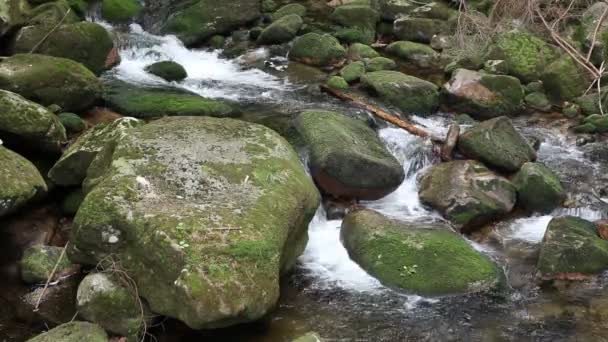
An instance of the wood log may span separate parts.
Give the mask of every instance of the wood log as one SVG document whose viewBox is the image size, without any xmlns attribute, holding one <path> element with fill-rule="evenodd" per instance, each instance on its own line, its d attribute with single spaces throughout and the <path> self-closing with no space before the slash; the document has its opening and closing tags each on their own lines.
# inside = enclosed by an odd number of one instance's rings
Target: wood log
<svg viewBox="0 0 608 342">
<path fill-rule="evenodd" d="M 321 91 L 329 94 L 341 100 L 355 104 L 357 106 L 370 112 L 377 117 L 396 126 L 405 130 L 410 133 L 425 138 L 430 138 L 434 141 L 442 143 L 443 139 L 434 136 L 426 130 L 389 113 L 373 105 L 366 103 L 354 96 L 322 84 L 320 85 Z"/>
</svg>

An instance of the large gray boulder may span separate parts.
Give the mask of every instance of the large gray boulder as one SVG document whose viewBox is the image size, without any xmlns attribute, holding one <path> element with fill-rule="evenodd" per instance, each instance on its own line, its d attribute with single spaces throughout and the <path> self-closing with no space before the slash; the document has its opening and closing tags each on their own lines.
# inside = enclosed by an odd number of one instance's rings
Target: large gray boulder
<svg viewBox="0 0 608 342">
<path fill-rule="evenodd" d="M 93 265 L 110 255 L 120 262 L 137 285 L 139 295 L 146 299 L 153 312 L 179 319 L 194 329 L 222 327 L 259 319 L 275 306 L 279 296 L 279 277 L 293 266 L 306 245 L 308 224 L 319 204 L 319 195 L 292 148 L 281 136 L 266 127 L 237 120 L 205 117 L 169 117 L 135 128 L 100 152 L 90 167 L 85 184 L 89 191 L 76 216 L 68 254 L 73 261 Z"/>
</svg>

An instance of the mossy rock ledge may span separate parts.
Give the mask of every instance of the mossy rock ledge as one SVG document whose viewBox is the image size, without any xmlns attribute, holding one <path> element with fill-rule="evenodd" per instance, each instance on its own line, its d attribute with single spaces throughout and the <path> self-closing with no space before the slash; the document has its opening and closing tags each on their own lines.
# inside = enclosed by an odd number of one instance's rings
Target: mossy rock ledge
<svg viewBox="0 0 608 342">
<path fill-rule="evenodd" d="M 479 253 L 458 234 L 442 223 L 405 222 L 389 218 L 373 210 L 364 209 L 349 213 L 342 222 L 341 237 L 350 257 L 364 269 L 388 286 L 400 289 L 410 293 L 425 295 L 444 295 L 463 294 L 484 291 L 494 288 L 501 282 L 499 268 L 488 258 Z"/>
<path fill-rule="evenodd" d="M 90 189 L 75 218 L 68 254 L 72 261 L 94 265 L 110 254 L 119 259 L 137 284 L 139 294 L 147 300 L 153 312 L 178 319 L 195 329 L 223 327 L 259 319 L 275 306 L 279 296 L 279 276 L 293 266 L 306 245 L 308 225 L 320 203 L 320 196 L 291 146 L 275 132 L 263 126 L 236 120 L 205 117 L 169 117 L 135 128 L 99 153 L 90 168 L 85 182 Z"/>
</svg>

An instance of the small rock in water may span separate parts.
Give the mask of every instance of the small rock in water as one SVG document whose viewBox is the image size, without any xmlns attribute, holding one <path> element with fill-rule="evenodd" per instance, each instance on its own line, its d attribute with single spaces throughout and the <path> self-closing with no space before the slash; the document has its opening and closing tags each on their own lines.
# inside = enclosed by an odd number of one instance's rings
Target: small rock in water
<svg viewBox="0 0 608 342">
<path fill-rule="evenodd" d="M 189 76 L 183 66 L 175 62 L 171 61 L 161 61 L 150 65 L 145 68 L 146 71 L 163 79 L 169 82 L 177 81 L 178 82 L 183 80 Z"/>
</svg>

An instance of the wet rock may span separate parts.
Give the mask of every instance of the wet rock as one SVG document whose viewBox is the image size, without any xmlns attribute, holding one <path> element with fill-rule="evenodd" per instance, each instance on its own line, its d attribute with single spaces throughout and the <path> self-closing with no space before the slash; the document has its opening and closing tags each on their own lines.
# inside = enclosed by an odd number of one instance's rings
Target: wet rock
<svg viewBox="0 0 608 342">
<path fill-rule="evenodd" d="M 371 46 L 360 43 L 352 43 L 348 49 L 347 53 L 347 57 L 351 60 L 355 60 L 355 61 L 368 58 L 373 58 L 381 56 L 377 51 L 372 48 Z"/>
<path fill-rule="evenodd" d="M 357 61 L 349 64 L 341 69 L 340 74 L 346 82 L 351 83 L 358 81 L 363 74 L 365 73 L 366 69 L 365 63 L 361 61 Z"/>
<path fill-rule="evenodd" d="M 142 6 L 139 1 L 135 0 L 103 0 L 101 8 L 101 14 L 104 19 L 112 23 L 123 23 L 128 22 L 135 18 L 142 10 Z"/>
<path fill-rule="evenodd" d="M 0 217 L 10 213 L 27 203 L 34 198 L 43 196 L 47 191 L 46 183 L 35 166 L 26 159 L 14 152 L 0 145 Z"/>
<path fill-rule="evenodd" d="M 323 342 L 323 341 L 319 335 L 317 333 L 313 332 L 310 332 L 293 340 L 290 342 Z"/>
<path fill-rule="evenodd" d="M 410 17 L 404 17 L 395 20 L 394 25 L 394 35 L 400 40 L 413 41 L 427 44 L 430 43 L 433 36 L 441 34 L 448 34 L 450 31 L 450 26 L 447 21 L 437 19 Z"/>
<path fill-rule="evenodd" d="M 437 210 L 456 227 L 462 230 L 470 230 L 496 219 L 508 213 L 513 209 L 516 199 L 516 188 L 506 179 L 497 175 L 478 162 L 469 160 L 460 160 L 438 164 L 430 168 L 422 177 L 420 181 L 419 196 L 422 202 Z"/>
<path fill-rule="evenodd" d="M 410 0 L 380 0 L 378 1 L 381 17 L 382 19 L 388 21 L 392 22 L 396 19 L 407 15 L 413 10 L 420 5 Z"/>
<path fill-rule="evenodd" d="M 438 105 L 439 99 L 437 86 L 427 81 L 395 71 L 378 71 L 365 74 L 361 79 L 363 85 L 383 100 L 395 106 L 402 111 L 406 113 L 427 114 L 434 112 Z"/>
<path fill-rule="evenodd" d="M 77 313 L 75 297 L 80 279 L 78 276 L 71 276 L 70 278 L 62 279 L 56 283 L 52 283 L 45 291 L 43 286 L 38 287 L 21 297 L 19 317 L 27 321 L 39 323 L 42 322 L 48 325 L 56 325 L 66 323 L 72 321 Z M 75 269 L 74 272 L 79 272 Z"/>
<path fill-rule="evenodd" d="M 329 87 L 337 89 L 348 89 L 349 86 L 345 79 L 339 76 L 333 76 L 328 79 L 327 84 Z"/>
<path fill-rule="evenodd" d="M 86 122 L 76 114 L 70 113 L 65 112 L 58 115 L 58 118 L 64 128 L 70 133 L 77 133 L 81 132 L 86 129 Z"/>
<path fill-rule="evenodd" d="M 498 117 L 480 123 L 463 133 L 460 137 L 458 143 L 458 149 L 465 155 L 471 158 L 481 161 L 490 167 L 494 167 L 503 171 L 512 172 L 519 170 L 524 163 L 536 160 L 536 153 L 525 138 L 514 128 L 510 119 L 506 117 Z"/>
<path fill-rule="evenodd" d="M 289 4 L 288 4 L 281 7 L 273 13 L 272 18 L 275 22 L 283 17 L 290 15 L 297 15 L 301 17 L 305 16 L 307 11 L 306 7 L 300 4 L 295 3 Z"/>
<path fill-rule="evenodd" d="M 344 219 L 341 230 L 341 238 L 351 258 L 367 271 L 383 283 L 409 292 L 424 295 L 437 295 L 460 294 L 484 291 L 496 287 L 499 282 L 499 269 L 489 259 L 473 249 L 460 235 L 452 231 L 449 226 L 439 223 L 406 222 L 388 218 L 375 211 L 364 209 L 349 213 Z"/>
<path fill-rule="evenodd" d="M 584 275 L 590 275 L 598 273 L 608 268 L 608 241 L 602 240 L 597 234 L 595 225 L 591 222 L 577 217 L 567 216 L 552 219 L 549 223 L 542 242 L 537 267 L 542 276 L 547 279 L 562 278 L 579 274 Z"/>
<path fill-rule="evenodd" d="M 600 96 L 597 92 L 593 92 L 586 95 L 581 96 L 574 99 L 574 103 L 580 106 L 582 114 L 586 115 L 590 115 L 600 113 L 600 105 L 599 107 L 600 100 Z M 600 92 L 602 100 L 602 108 L 608 108 L 608 87 L 602 87 Z"/>
<path fill-rule="evenodd" d="M 232 116 L 234 112 L 230 105 L 220 100 L 208 99 L 187 91 L 174 88 L 155 88 L 138 85 L 133 85 L 120 81 L 111 81 L 104 84 L 103 98 L 107 106 L 123 115 L 139 118 L 151 118 L 167 116 L 215 116 L 219 117 Z"/>
<path fill-rule="evenodd" d="M 337 7 L 330 16 L 331 20 L 344 27 L 349 28 L 351 33 L 357 31 L 358 34 L 354 34 L 358 38 L 345 40 L 350 43 L 356 42 L 368 44 L 372 43 L 375 39 L 376 24 L 380 19 L 379 13 L 368 5 L 355 3 L 356 4 L 348 4 Z"/>
<path fill-rule="evenodd" d="M 601 133 L 608 132 L 608 115 L 593 114 L 583 119 L 580 125 L 574 127 L 574 131 L 578 133 Z"/>
<path fill-rule="evenodd" d="M 118 138 L 128 133 L 131 128 L 141 125 L 143 122 L 139 120 L 131 118 L 122 118 L 108 124 L 100 124 L 92 128 L 79 137 L 64 153 L 62 156 L 49 171 L 49 177 L 55 184 L 64 186 L 73 185 L 80 185 L 85 178 L 90 164 L 97 155 L 107 144 L 111 143 Z"/>
<path fill-rule="evenodd" d="M 558 102 L 571 100 L 581 95 L 589 87 L 590 81 L 587 77 L 585 71 L 568 56 L 563 56 L 545 67 L 541 76 L 543 86 L 551 100 Z"/>
<path fill-rule="evenodd" d="M 44 107 L 28 100 L 18 94 L 7 91 L 0 90 L 0 137 L 9 145 L 22 148 L 26 146 L 35 149 L 46 151 L 56 152 L 60 151 L 62 146 L 67 140 L 65 130 L 58 117 Z"/>
<path fill-rule="evenodd" d="M 584 156 L 594 162 L 604 164 L 608 166 L 608 147 L 605 142 L 594 142 L 591 140 L 586 143 L 582 149 L 584 153 Z"/>
<path fill-rule="evenodd" d="M 314 84 L 317 89 L 319 88 L 316 85 L 326 79 L 327 75 L 323 71 L 318 68 L 295 62 L 290 62 L 287 67 L 286 74 L 288 81 L 296 83 Z"/>
<path fill-rule="evenodd" d="M 392 59 L 384 57 L 376 57 L 368 60 L 367 60 L 365 64 L 367 73 L 368 72 L 372 72 L 386 70 L 393 70 L 397 69 L 397 64 Z"/>
<path fill-rule="evenodd" d="M 399 162 L 392 156 L 374 131 L 361 121 L 336 112 L 316 111 L 308 111 L 300 114 L 296 120 L 296 127 L 309 151 L 309 165 L 313 177 L 320 188 L 325 192 L 337 198 L 372 200 L 381 198 L 393 191 L 399 186 L 405 177 L 403 169 Z"/>
<path fill-rule="evenodd" d="M 169 82 L 177 81 L 178 82 L 183 80 L 189 76 L 183 66 L 178 63 L 171 61 L 160 61 L 162 62 L 157 62 L 150 65 L 145 68 L 146 71 L 165 80 Z"/>
<path fill-rule="evenodd" d="M 485 59 L 504 60 L 509 74 L 518 78 L 525 83 L 539 80 L 542 73 L 545 68 L 558 57 L 556 50 L 541 39 L 530 33 L 515 30 L 501 34 L 492 45 L 488 53 L 486 54 Z"/>
<path fill-rule="evenodd" d="M 214 35 L 209 39 L 208 43 L 212 48 L 216 49 L 220 49 L 224 47 L 226 40 L 226 39 L 224 36 L 220 35 Z"/>
<path fill-rule="evenodd" d="M 390 54 L 395 56 L 405 62 L 412 64 L 417 67 L 422 68 L 430 68 L 434 66 L 438 63 L 439 54 L 427 45 L 408 41 L 397 41 L 387 46 L 386 51 Z"/>
<path fill-rule="evenodd" d="M 451 80 L 442 87 L 442 94 L 444 95 L 447 105 L 455 110 L 465 112 L 478 119 L 486 119 L 509 114 L 516 114 L 521 109 L 524 96 L 523 89 L 518 79 L 510 76 L 500 75 L 484 74 L 474 71 L 463 69 L 457 69 L 452 75 Z"/>
<path fill-rule="evenodd" d="M 136 128 L 100 153 L 91 166 L 86 182 L 91 190 L 76 215 L 68 252 L 71 260 L 93 265 L 112 254 L 137 284 L 139 295 L 147 300 L 153 312 L 178 319 L 195 329 L 227 326 L 259 319 L 275 306 L 279 296 L 279 276 L 294 266 L 307 241 L 307 227 L 319 204 L 319 195 L 292 148 L 281 136 L 266 127 L 237 120 L 205 117 L 173 117 L 157 120 Z"/>
<path fill-rule="evenodd" d="M 524 99 L 526 104 L 533 109 L 546 112 L 550 111 L 552 106 L 551 103 L 545 94 L 540 92 L 534 92 L 527 95 Z"/>
<path fill-rule="evenodd" d="M 92 22 L 80 22 L 72 24 L 61 25 L 54 30 L 52 35 L 43 40 L 49 31 L 49 27 L 43 25 L 27 26 L 21 29 L 15 36 L 10 48 L 11 54 L 24 53 L 28 53 L 36 47 L 35 52 L 40 54 L 69 59 L 81 63 L 95 74 L 99 74 L 103 71 L 107 69 L 106 60 L 115 46 L 110 35 L 103 26 Z"/>
<path fill-rule="evenodd" d="M 291 14 L 282 17 L 274 22 L 262 31 L 257 40 L 258 44 L 279 44 L 288 42 L 295 38 L 303 24 L 303 20 L 299 15 Z"/>
<path fill-rule="evenodd" d="M 161 30 L 164 33 L 174 34 L 188 46 L 192 46 L 203 42 L 207 39 L 216 34 L 220 34 L 227 33 L 257 19 L 260 15 L 260 0 L 227 0 L 219 3 L 215 0 L 198 0 L 172 14 L 164 24 Z"/>
<path fill-rule="evenodd" d="M 28 342 L 81 342 L 85 341 L 90 342 L 108 342 L 109 340 L 108 336 L 104 330 L 99 325 L 86 322 L 75 322 L 66 323 L 28 340 Z"/>
<path fill-rule="evenodd" d="M 101 96 L 101 83 L 94 74 L 81 64 L 68 59 L 36 54 L 16 54 L 0 62 L 0 88 L 17 93 L 30 100 L 46 106 L 56 104 L 66 111 L 76 111 L 85 109 L 93 104 Z"/>
<path fill-rule="evenodd" d="M 37 245 L 26 249 L 21 260 L 21 276 L 23 281 L 27 283 L 44 283 L 49 279 L 56 264 L 57 266 L 54 279 L 56 279 L 69 272 L 74 266 L 65 255 L 61 256 L 64 249 L 60 247 Z"/>
<path fill-rule="evenodd" d="M 93 273 L 86 276 L 79 285 L 76 298 L 78 311 L 81 316 L 88 321 L 98 324 L 107 331 L 122 336 L 136 338 L 143 330 L 144 324 L 150 323 L 143 321 L 150 315 L 145 304 L 137 297 L 136 289 L 128 287 L 130 283 L 127 279 L 120 279 L 120 272 L 114 275 L 110 273 Z"/>
<path fill-rule="evenodd" d="M 544 213 L 548 213 L 558 206 L 565 200 L 566 194 L 558 176 L 551 170 L 542 164 L 527 162 L 521 168 L 515 175 L 512 180 L 517 190 L 518 204 L 530 211 L 536 211 Z"/>
<path fill-rule="evenodd" d="M 306 64 L 318 66 L 328 66 L 337 63 L 345 57 L 346 53 L 345 49 L 340 44 L 336 38 L 326 34 L 308 33 L 304 35 L 296 38 L 289 53 L 289 58 L 292 60 L 301 62 Z"/>
<path fill-rule="evenodd" d="M 61 204 L 61 210 L 63 214 L 71 216 L 75 215 L 77 213 L 78 209 L 84 200 L 85 194 L 80 188 L 70 192 L 63 200 Z"/>
</svg>

